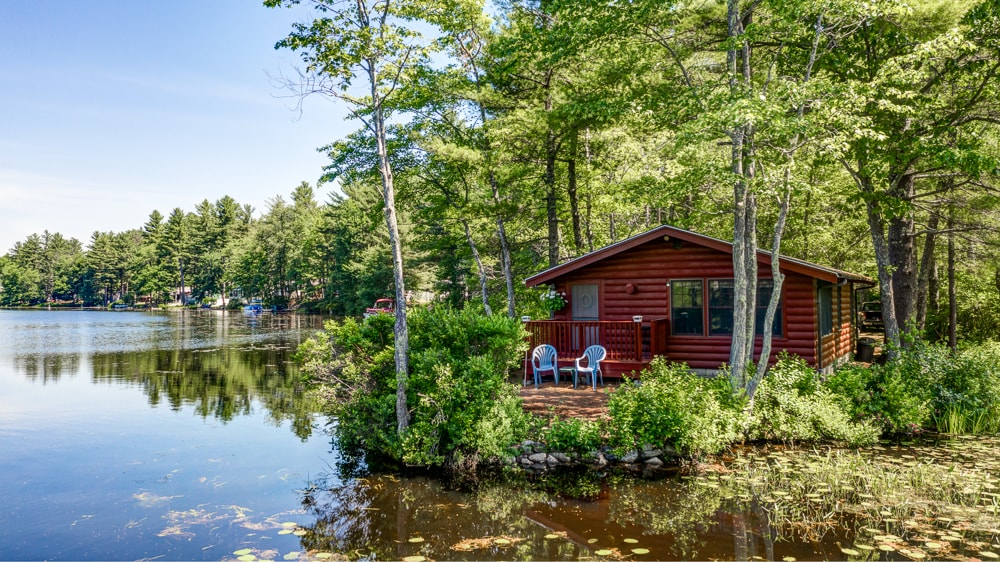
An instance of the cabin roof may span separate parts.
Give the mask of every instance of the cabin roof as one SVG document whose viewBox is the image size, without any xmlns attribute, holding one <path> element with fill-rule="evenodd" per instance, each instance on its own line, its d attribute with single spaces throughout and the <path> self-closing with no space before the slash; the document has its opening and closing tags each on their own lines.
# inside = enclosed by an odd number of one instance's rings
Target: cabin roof
<svg viewBox="0 0 1000 562">
<path fill-rule="evenodd" d="M 732 254 L 733 243 L 667 225 L 663 225 L 589 253 L 559 265 L 552 267 L 525 279 L 526 285 L 530 287 L 550 282 L 560 277 L 636 247 L 661 238 L 676 239 L 717 250 L 724 253 Z M 782 255 L 779 262 L 781 270 L 793 272 L 829 282 L 835 283 L 846 280 L 869 284 L 874 284 L 873 280 L 867 277 L 797 259 Z M 758 262 L 770 266 L 771 254 L 766 250 L 758 250 L 757 254 Z"/>
</svg>

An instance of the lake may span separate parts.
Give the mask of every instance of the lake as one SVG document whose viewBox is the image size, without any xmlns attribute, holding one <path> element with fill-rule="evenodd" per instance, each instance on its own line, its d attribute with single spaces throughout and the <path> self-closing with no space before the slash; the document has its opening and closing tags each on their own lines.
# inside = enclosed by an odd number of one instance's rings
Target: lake
<svg viewBox="0 0 1000 562">
<path fill-rule="evenodd" d="M 289 354 L 321 325 L 322 318 L 266 314 L 255 316 L 214 311 L 130 312 L 0 310 L 0 560 L 252 560 L 399 559 L 409 562 L 426 560 L 591 559 L 668 560 L 843 560 L 1000 559 L 1000 442 L 995 437 L 881 444 L 862 453 L 825 447 L 740 449 L 699 475 L 650 480 L 592 471 L 555 473 L 529 487 L 525 481 L 485 484 L 473 494 L 449 490 L 433 477 L 365 474 L 348 477 L 325 430 L 329 422 L 307 398 Z"/>
<path fill-rule="evenodd" d="M 297 372 L 290 363 L 289 352 L 320 325 L 322 319 L 287 315 L 248 316 L 214 311 L 153 312 L 49 311 L 0 310 L 0 497 L 0 558 L 7 560 L 131 560 L 159 558 L 173 560 L 221 559 L 241 548 L 266 546 L 288 552 L 298 548 L 299 536 L 275 534 L 283 522 L 311 523 L 302 506 L 302 491 L 333 462 L 325 418 L 303 400 Z"/>
</svg>

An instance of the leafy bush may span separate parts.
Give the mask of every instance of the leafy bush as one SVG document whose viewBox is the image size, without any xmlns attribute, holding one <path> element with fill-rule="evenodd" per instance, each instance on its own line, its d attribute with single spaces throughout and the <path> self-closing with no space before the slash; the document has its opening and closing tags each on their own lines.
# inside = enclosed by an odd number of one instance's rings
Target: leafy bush
<svg viewBox="0 0 1000 562">
<path fill-rule="evenodd" d="M 1000 429 L 1000 344 L 991 342 L 959 350 L 957 354 L 951 356 L 945 346 L 931 346 L 938 353 L 947 357 L 939 363 L 942 369 L 935 379 L 932 387 L 933 403 L 932 418 L 938 430 L 953 433 L 997 433 Z"/>
<path fill-rule="evenodd" d="M 609 401 L 609 430 L 611 443 L 619 452 L 633 450 L 648 444 L 655 447 L 672 446 L 680 453 L 688 455 L 711 454 L 721 450 L 739 437 L 738 423 L 740 404 L 734 403 L 728 381 L 723 377 L 708 379 L 697 376 L 684 364 L 669 363 L 657 358 L 641 376 L 641 384 L 637 386 L 624 386 L 612 394 Z"/>
<path fill-rule="evenodd" d="M 789 442 L 831 439 L 846 442 L 853 445 L 863 445 L 875 442 L 880 434 L 877 428 L 867 424 L 852 422 L 849 413 L 828 389 L 818 386 L 816 371 L 801 358 L 783 354 L 758 387 L 750 415 L 749 436 L 757 440 L 773 440 Z"/>
<path fill-rule="evenodd" d="M 598 422 L 581 420 L 576 418 L 572 418 L 564 420 L 554 417 L 542 433 L 541 438 L 550 451 L 586 453 L 596 450 L 603 444 L 602 425 Z"/>
<path fill-rule="evenodd" d="M 410 355 L 407 389 L 411 423 L 402 436 L 397 434 L 395 413 L 396 381 L 393 344 L 393 316 L 378 314 L 362 322 L 351 319 L 327 323 L 324 330 L 302 345 L 297 353 L 298 360 L 320 387 L 336 420 L 334 431 L 342 446 L 384 456 L 413 465 L 442 465 L 450 456 L 470 454 L 481 457 L 501 456 L 526 434 L 527 417 L 522 410 L 516 387 L 506 382 L 509 369 L 516 364 L 524 349 L 523 328 L 519 322 L 500 316 L 487 317 L 471 312 L 441 308 L 416 310 L 409 315 Z"/>
<path fill-rule="evenodd" d="M 848 408 L 855 419 L 872 419 L 887 434 L 911 433 L 923 429 L 933 429 L 955 433 L 996 433 L 1000 427 L 1000 345 L 991 343 L 964 348 L 954 355 L 947 346 L 917 341 L 908 349 L 901 351 L 897 359 L 884 365 L 875 365 L 869 368 L 858 365 L 848 365 L 839 369 L 825 384 Z"/>
</svg>

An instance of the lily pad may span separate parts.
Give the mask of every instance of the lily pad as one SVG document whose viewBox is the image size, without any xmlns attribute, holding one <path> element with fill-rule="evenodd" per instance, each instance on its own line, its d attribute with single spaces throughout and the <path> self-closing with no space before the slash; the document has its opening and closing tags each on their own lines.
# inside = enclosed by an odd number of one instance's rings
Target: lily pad
<svg viewBox="0 0 1000 562">
<path fill-rule="evenodd" d="M 242 562 L 251 562 L 257 560 L 256 556 L 252 554 L 245 554 L 240 556 L 236 559 Z"/>
<path fill-rule="evenodd" d="M 842 547 L 841 546 L 840 551 L 843 553 L 849 556 L 858 556 L 861 554 L 860 551 L 854 549 Z"/>
<path fill-rule="evenodd" d="M 589 544 L 593 544 L 598 542 L 598 539 L 596 538 L 590 538 L 592 539 L 588 539 L 587 542 Z"/>
<path fill-rule="evenodd" d="M 285 560 L 296 560 L 300 558 L 301 553 L 297 551 L 293 551 L 284 555 L 283 558 Z"/>
<path fill-rule="evenodd" d="M 601 550 L 594 551 L 597 556 L 611 556 L 613 553 L 613 551 L 608 549 L 601 549 Z"/>
<path fill-rule="evenodd" d="M 556 539 L 560 537 L 559 535 L 553 533 L 549 533 L 544 536 L 545 539 L 550 539 L 548 540 L 555 539 Z"/>
<path fill-rule="evenodd" d="M 631 538 L 627 538 L 623 539 L 623 542 L 629 544 L 637 544 L 639 541 L 637 539 Z"/>
<path fill-rule="evenodd" d="M 240 556 L 252 553 L 252 549 L 248 548 L 244 548 L 233 552 L 234 555 L 239 556 Z"/>
<path fill-rule="evenodd" d="M 307 533 L 307 531 L 303 530 L 299 529 L 301 530 L 294 530 L 292 534 L 296 536 L 305 536 Z"/>
<path fill-rule="evenodd" d="M 408 539 L 408 542 L 413 543 L 420 543 L 424 542 L 425 539 L 421 537 L 412 537 Z"/>
<path fill-rule="evenodd" d="M 423 562 L 427 559 L 423 556 L 417 555 L 413 556 L 409 556 L 402 558 L 402 562 Z"/>
<path fill-rule="evenodd" d="M 649 550 L 645 548 L 634 548 L 630 550 L 633 554 L 640 555 L 644 555 L 649 553 Z"/>
<path fill-rule="evenodd" d="M 288 535 L 293 533 L 294 531 L 291 529 L 281 529 L 283 530 L 279 530 L 277 534 L 280 535 Z"/>
<path fill-rule="evenodd" d="M 984 558 L 996 559 L 1000 558 L 1000 554 L 995 553 L 991 551 L 979 551 L 979 555 Z"/>
</svg>

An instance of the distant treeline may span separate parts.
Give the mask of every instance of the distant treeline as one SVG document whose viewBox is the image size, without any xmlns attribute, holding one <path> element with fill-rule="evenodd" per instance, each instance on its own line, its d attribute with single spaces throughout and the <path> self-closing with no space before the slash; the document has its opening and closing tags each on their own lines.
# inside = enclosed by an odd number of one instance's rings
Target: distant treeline
<svg viewBox="0 0 1000 562">
<path fill-rule="evenodd" d="M 257 212 L 229 197 L 163 215 L 154 211 L 139 228 L 120 233 L 96 232 L 83 243 L 45 232 L 18 243 L 0 262 L 0 304 L 166 302 L 241 297 L 340 313 L 353 313 L 394 292 L 379 159 L 390 161 L 401 234 L 406 288 L 461 307 L 469 303 L 514 315 L 541 313 L 537 292 L 524 289 L 524 277 L 663 223 L 728 240 L 771 247 L 778 231 L 783 254 L 877 278 L 885 307 L 905 333 L 946 334 L 949 323 L 968 339 L 1000 336 L 1000 190 L 1000 9 L 996 2 L 671 2 L 640 0 L 624 8 L 615 2 L 471 2 L 453 10 L 412 0 L 389 5 L 400 10 L 379 32 L 400 34 L 374 50 L 392 82 L 379 82 L 384 139 L 372 133 L 372 100 L 330 86 L 343 76 L 361 79 L 359 71 L 334 71 L 359 59 L 345 51 L 356 43 L 337 34 L 351 27 L 323 21 L 323 17 L 352 17 L 358 7 L 319 1 L 316 26 L 297 26 L 282 44 L 300 53 L 316 88 L 354 108 L 360 130 L 321 148 L 330 158 L 321 185 L 338 187 L 326 202 L 305 182 Z"/>
</svg>

